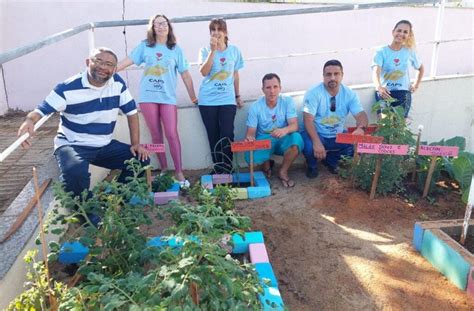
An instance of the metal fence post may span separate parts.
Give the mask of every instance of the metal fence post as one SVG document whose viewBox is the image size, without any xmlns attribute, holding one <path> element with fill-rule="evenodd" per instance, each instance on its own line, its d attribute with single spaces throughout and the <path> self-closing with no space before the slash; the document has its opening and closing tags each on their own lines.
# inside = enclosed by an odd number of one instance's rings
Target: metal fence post
<svg viewBox="0 0 474 311">
<path fill-rule="evenodd" d="M 434 37 L 435 42 L 433 48 L 431 67 L 430 73 L 430 77 L 434 78 L 436 76 L 438 63 L 439 53 L 439 48 L 441 37 L 442 28 L 444 17 L 444 15 L 446 0 L 440 0 L 437 18 L 435 33 L 435 39 Z"/>
<path fill-rule="evenodd" d="M 94 23 L 90 23 L 91 28 L 90 29 L 88 35 L 89 53 L 90 53 L 94 50 L 95 46 L 95 35 L 94 30 L 95 32 L 95 27 Z"/>
</svg>

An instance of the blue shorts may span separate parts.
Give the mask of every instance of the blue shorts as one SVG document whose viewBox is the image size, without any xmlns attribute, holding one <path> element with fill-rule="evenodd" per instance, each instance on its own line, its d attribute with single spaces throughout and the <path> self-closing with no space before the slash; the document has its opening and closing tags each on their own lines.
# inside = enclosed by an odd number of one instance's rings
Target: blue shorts
<svg viewBox="0 0 474 311">
<path fill-rule="evenodd" d="M 395 102 L 391 103 L 391 107 L 403 106 L 404 110 L 404 117 L 407 118 L 411 107 L 411 93 L 410 91 L 402 90 L 391 90 L 390 92 L 390 96 L 396 100 Z M 379 96 L 378 92 L 375 92 L 375 95 L 376 101 L 384 100 Z M 377 114 L 381 113 L 381 109 L 377 110 Z"/>
<path fill-rule="evenodd" d="M 254 151 L 254 164 L 258 165 L 266 161 L 270 160 L 272 154 L 283 156 L 290 147 L 295 146 L 298 148 L 298 153 L 301 153 L 303 148 L 303 140 L 299 132 L 293 132 L 281 138 L 277 138 L 273 137 L 269 134 L 261 135 L 256 138 L 258 140 L 271 139 L 271 149 L 259 150 Z M 245 159 L 248 164 L 250 161 L 250 153 L 245 151 Z"/>
</svg>

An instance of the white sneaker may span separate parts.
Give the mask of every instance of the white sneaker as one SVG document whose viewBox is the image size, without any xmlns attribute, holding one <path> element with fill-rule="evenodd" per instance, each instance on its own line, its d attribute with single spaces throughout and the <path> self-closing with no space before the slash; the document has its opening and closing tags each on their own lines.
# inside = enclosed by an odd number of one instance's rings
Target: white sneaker
<svg viewBox="0 0 474 311">
<path fill-rule="evenodd" d="M 181 181 L 179 181 L 180 187 L 180 188 L 184 189 L 182 188 L 189 188 L 191 184 L 190 183 L 186 178 L 185 180 Z"/>
</svg>

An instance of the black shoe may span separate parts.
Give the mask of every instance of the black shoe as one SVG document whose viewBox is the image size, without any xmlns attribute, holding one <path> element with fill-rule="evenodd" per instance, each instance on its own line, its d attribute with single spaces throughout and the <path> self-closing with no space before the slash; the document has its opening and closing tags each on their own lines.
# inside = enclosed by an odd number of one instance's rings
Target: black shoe
<svg viewBox="0 0 474 311">
<path fill-rule="evenodd" d="M 306 177 L 312 179 L 316 178 L 318 175 L 319 174 L 317 168 L 313 168 L 309 167 L 306 170 Z"/>
</svg>

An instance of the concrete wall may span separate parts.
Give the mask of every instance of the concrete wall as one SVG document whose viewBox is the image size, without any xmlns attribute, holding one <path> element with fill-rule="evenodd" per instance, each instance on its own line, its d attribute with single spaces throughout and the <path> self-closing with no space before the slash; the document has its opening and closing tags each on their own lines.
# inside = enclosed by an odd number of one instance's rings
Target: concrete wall
<svg viewBox="0 0 474 311">
<path fill-rule="evenodd" d="M 472 89 L 474 82 L 474 74 L 469 76 L 440 78 L 435 80 L 431 79 L 423 82 L 419 90 L 413 96 L 413 101 L 410 118 L 412 132 L 417 133 L 417 129 L 420 124 L 424 126 L 422 137 L 423 141 L 433 142 L 456 136 L 466 137 L 467 149 L 474 153 L 474 93 L 465 91 Z M 210 166 L 211 162 L 210 152 L 204 127 L 197 107 L 181 107 L 178 111 L 179 132 L 182 146 L 182 153 L 184 169 L 201 169 Z M 370 112 L 374 101 L 373 87 L 368 85 L 353 86 L 359 96 L 365 110 L 369 115 L 371 124 L 376 122 L 376 115 Z M 245 123 L 250 102 L 246 102 L 245 106 L 237 111 L 235 122 L 235 140 L 243 140 L 246 129 Z M 117 127 L 116 138 L 129 142 L 128 129 L 125 117 L 122 117 Z M 299 114 L 301 120 L 302 99 L 305 92 L 294 92 L 287 94 L 294 97 Z M 150 136 L 142 118 L 141 120 L 141 139 L 144 144 L 150 142 Z M 352 125 L 356 122 L 351 116 L 347 120 L 347 125 Z M 171 168 L 173 163 L 168 152 L 167 157 Z M 157 167 L 157 161 L 153 157 L 152 164 Z"/>
<path fill-rule="evenodd" d="M 374 51 L 368 48 L 391 42 L 391 30 L 396 22 L 402 18 L 411 20 L 414 25 L 417 42 L 433 41 L 437 14 L 437 9 L 432 7 L 377 9 L 250 19 L 232 20 L 228 22 L 231 43 L 239 46 L 245 58 L 266 57 L 301 53 L 329 51 L 323 54 L 270 60 L 248 61 L 241 72 L 242 96 L 247 99 L 260 95 L 260 77 L 271 71 L 281 74 L 286 91 L 297 91 L 306 89 L 320 79 L 322 66 L 328 58 L 339 58 L 345 66 L 347 85 L 370 83 L 370 64 Z M 124 14 L 125 19 L 145 19 L 158 11 L 171 17 L 275 10 L 306 7 L 302 5 L 258 3 L 240 3 L 174 0 L 147 1 L 141 0 L 126 0 L 124 9 L 121 1 L 106 0 L 102 1 L 88 1 L 0 0 L 0 12 L 4 13 L 0 21 L 0 50 L 5 51 L 38 40 L 47 36 L 90 21 L 120 20 Z M 57 83 L 84 69 L 84 60 L 88 52 L 87 33 L 81 34 L 4 64 L 6 87 L 10 107 L 29 110 L 35 107 Z M 473 40 L 441 44 L 438 75 L 474 73 Z M 125 37 L 121 27 L 96 30 L 96 45 L 113 47 L 122 59 L 145 35 L 146 26 L 127 27 Z M 199 48 L 209 43 L 208 22 L 174 24 L 179 42 L 190 62 L 196 62 Z M 448 8 L 444 19 L 442 39 L 473 37 L 474 32 L 474 9 Z M 432 44 L 419 44 L 418 51 L 429 73 L 430 69 Z M 137 87 L 141 72 L 137 70 L 122 74 L 128 78 L 133 95 L 137 97 Z M 178 101 L 181 106 L 189 103 L 183 84 L 178 82 Z M 197 90 L 202 79 L 195 65 L 190 69 Z M 335 52 L 346 49 L 354 49 L 349 52 Z"/>
</svg>

